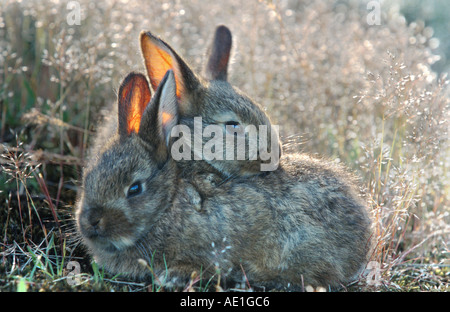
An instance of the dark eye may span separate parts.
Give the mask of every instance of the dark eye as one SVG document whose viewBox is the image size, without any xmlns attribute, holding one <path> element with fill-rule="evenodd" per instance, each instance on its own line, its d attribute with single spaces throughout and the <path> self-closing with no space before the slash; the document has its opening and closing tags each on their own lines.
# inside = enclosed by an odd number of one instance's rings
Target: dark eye
<svg viewBox="0 0 450 312">
<path fill-rule="evenodd" d="M 236 121 L 228 121 L 226 122 L 225 123 L 225 128 L 227 133 L 237 136 L 243 136 L 245 131 L 243 125 Z"/>
<path fill-rule="evenodd" d="M 228 121 L 224 124 L 227 126 L 232 126 L 232 128 L 238 128 L 240 125 L 240 123 L 235 121 Z"/>
<path fill-rule="evenodd" d="M 143 192 L 141 191 L 143 190 L 141 182 L 139 182 L 139 181 L 134 183 L 128 188 L 127 195 L 128 198 L 131 197 L 135 196 Z"/>
</svg>

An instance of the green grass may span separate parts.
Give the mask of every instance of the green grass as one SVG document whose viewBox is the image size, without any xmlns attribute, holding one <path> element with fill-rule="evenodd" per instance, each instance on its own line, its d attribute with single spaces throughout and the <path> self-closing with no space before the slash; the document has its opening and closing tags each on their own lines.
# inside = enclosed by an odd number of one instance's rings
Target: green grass
<svg viewBox="0 0 450 312">
<path fill-rule="evenodd" d="M 448 291 L 450 282 L 450 190 L 448 127 L 450 90 L 448 81 L 430 70 L 435 60 L 431 33 L 421 22 L 408 25 L 395 9 L 383 5 L 382 26 L 368 26 L 365 22 L 366 8 L 354 6 L 341 1 L 334 5 L 327 1 L 282 2 L 272 1 L 229 1 L 225 4 L 191 2 L 182 4 L 176 1 L 131 1 L 125 6 L 119 1 L 78 1 L 83 9 L 81 26 L 67 25 L 65 4 L 44 0 L 15 1 L 7 0 L 0 4 L 0 212 L 0 291 L 168 291 L 157 283 L 138 283 L 106 272 L 90 259 L 74 232 L 73 209 L 85 154 L 97 125 L 102 107 L 115 100 L 119 82 L 129 71 L 144 71 L 138 47 L 138 33 L 145 29 L 161 35 L 197 69 L 216 25 L 223 23 L 233 31 L 234 56 L 229 80 L 267 108 L 274 124 L 279 124 L 286 150 L 322 155 L 344 163 L 361 178 L 361 187 L 374 218 L 375 246 L 371 259 L 380 265 L 381 283 L 377 286 L 368 285 L 365 279 L 343 289 L 349 291 Z M 219 290 L 220 269 L 214 279 L 202 281 L 200 269 L 186 286 L 184 290 L 207 291 Z M 73 276 L 72 260 L 80 264 L 80 276 Z M 79 283 L 69 284 L 75 277 Z"/>
</svg>

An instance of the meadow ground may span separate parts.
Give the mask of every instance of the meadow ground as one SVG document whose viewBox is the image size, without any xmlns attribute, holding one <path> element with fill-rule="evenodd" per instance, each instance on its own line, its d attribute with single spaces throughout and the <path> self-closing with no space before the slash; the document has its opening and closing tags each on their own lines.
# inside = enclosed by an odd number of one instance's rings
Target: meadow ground
<svg viewBox="0 0 450 312">
<path fill-rule="evenodd" d="M 362 190 L 374 220 L 374 246 L 370 262 L 376 274 L 345 287 L 341 291 L 448 291 L 450 287 L 450 176 L 448 168 L 450 153 L 448 141 L 450 90 L 446 76 L 437 74 L 430 67 L 440 58 L 434 54 L 439 42 L 433 35 L 433 30 L 420 21 L 407 23 L 396 6 L 367 7 L 370 1 L 229 1 L 225 2 L 117 0 L 92 2 L 87 0 L 70 1 L 44 0 L 6 1 L 0 3 L 0 262 L 0 291 L 76 291 L 83 290 L 122 291 L 163 290 L 157 286 L 134 283 L 109 274 L 92 262 L 74 237 L 73 208 L 85 153 L 96 127 L 100 109 L 115 99 L 120 80 L 130 71 L 144 71 L 138 44 L 140 30 L 150 30 L 166 39 L 195 68 L 199 68 L 215 27 L 225 23 L 234 35 L 233 61 L 229 80 L 265 107 L 274 124 L 279 125 L 285 150 L 321 155 L 347 165 L 360 177 Z M 206 285 L 185 285 L 190 290 L 215 290 L 213 283 Z"/>
</svg>

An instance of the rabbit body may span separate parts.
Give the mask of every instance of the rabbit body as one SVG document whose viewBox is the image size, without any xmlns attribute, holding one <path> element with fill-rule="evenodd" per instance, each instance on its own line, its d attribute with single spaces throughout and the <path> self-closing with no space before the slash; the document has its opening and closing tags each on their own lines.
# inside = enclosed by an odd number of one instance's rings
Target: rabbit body
<svg viewBox="0 0 450 312">
<path fill-rule="evenodd" d="M 101 206 L 106 229 L 110 230 L 115 242 L 92 242 L 88 239 L 87 244 L 96 260 L 113 273 L 125 273 L 131 277 L 140 279 L 150 276 L 151 271 L 139 265 L 137 259 L 141 258 L 152 264 L 155 275 L 165 276 L 166 264 L 170 274 L 169 279 L 178 278 L 181 283 L 186 283 L 192 272 L 204 270 L 205 277 L 215 273 L 215 267 L 229 274 L 231 280 L 242 280 L 241 265 L 249 281 L 261 284 L 277 281 L 280 285 L 301 285 L 302 281 L 312 286 L 337 285 L 346 282 L 356 274 L 365 260 L 369 243 L 369 223 L 367 214 L 352 186 L 348 184 L 348 176 L 334 166 L 305 155 L 284 155 L 279 169 L 264 176 L 224 183 L 217 195 L 204 199 L 201 212 L 192 206 L 191 199 L 184 190 L 191 185 L 189 180 L 177 178 L 177 165 L 171 161 L 159 169 L 151 165 L 145 145 L 137 154 L 135 142 L 126 148 L 128 144 L 117 146 L 113 144 L 110 151 L 102 155 L 101 159 L 93 171 L 87 171 L 84 197 L 80 203 L 89 207 Z M 148 193 L 134 202 L 125 200 L 123 191 L 130 182 L 129 174 L 154 177 L 146 186 Z M 78 210 L 81 214 L 90 212 L 83 207 Z M 83 216 L 79 215 L 80 222 L 87 222 Z M 127 153 L 131 148 L 134 154 Z"/>
<path fill-rule="evenodd" d="M 172 73 L 168 72 L 152 100 L 143 113 L 139 129 L 132 124 L 126 96 L 127 80 L 137 80 L 136 85 L 143 85 L 145 78 L 137 76 L 125 79 L 123 91 L 119 91 L 119 126 L 105 126 L 104 129 L 118 129 L 107 143 L 94 145 L 91 160 L 83 172 L 83 186 L 77 204 L 76 219 L 80 234 L 93 257 L 110 271 L 138 279 L 154 278 L 162 284 L 185 285 L 193 271 L 202 272 L 205 279 L 219 271 L 230 280 L 242 280 L 244 272 L 250 283 L 281 288 L 289 284 L 299 288 L 303 285 L 322 286 L 337 286 L 351 280 L 364 265 L 370 244 L 370 218 L 356 191 L 353 177 L 337 165 L 305 155 L 289 154 L 282 156 L 278 170 L 250 177 L 238 177 L 224 182 L 198 201 L 193 180 L 169 155 L 166 137 L 170 130 L 157 116 L 159 111 L 165 108 L 164 103 L 174 103 L 170 98 L 170 87 L 174 91 L 175 80 Z M 152 269 L 142 266 L 137 259 L 144 259 Z M 109 119 L 112 124 L 117 119 Z"/>
</svg>

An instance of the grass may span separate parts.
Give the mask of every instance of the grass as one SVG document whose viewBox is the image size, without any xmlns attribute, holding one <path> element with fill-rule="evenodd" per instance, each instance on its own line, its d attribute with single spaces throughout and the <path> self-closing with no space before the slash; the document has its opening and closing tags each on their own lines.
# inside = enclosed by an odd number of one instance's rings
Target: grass
<svg viewBox="0 0 450 312">
<path fill-rule="evenodd" d="M 275 125 L 279 123 L 285 150 L 322 155 L 347 164 L 361 179 L 361 188 L 374 219 L 374 248 L 371 258 L 379 267 L 380 283 L 374 286 L 364 279 L 343 289 L 349 291 L 448 291 L 450 287 L 450 189 L 448 127 L 450 88 L 445 75 L 438 76 L 431 68 L 438 58 L 435 54 L 436 40 L 427 26 L 420 22 L 407 23 L 394 6 L 382 5 L 381 26 L 367 26 L 365 2 L 350 5 L 344 1 L 304 1 L 300 2 L 258 1 L 215 3 L 167 1 L 131 1 L 126 4 L 121 0 L 92 2 L 80 0 L 81 14 L 80 25 L 68 25 L 67 18 L 68 10 L 64 1 L 42 0 L 15 1 L 7 0 L 0 3 L 0 169 L 0 291 L 166 291 L 158 284 L 145 285 L 110 275 L 89 258 L 74 233 L 73 208 L 85 154 L 102 108 L 115 99 L 120 80 L 130 71 L 143 71 L 138 44 L 138 33 L 144 29 L 161 35 L 197 69 L 200 65 L 208 42 L 216 25 L 223 23 L 233 31 L 234 49 L 230 80 L 266 108 Z M 201 281 L 201 271 L 193 274 L 185 290 L 221 290 L 216 280 Z M 251 288 L 245 280 L 240 288 Z M 79 262 L 80 275 L 70 275 L 77 270 Z"/>
</svg>

